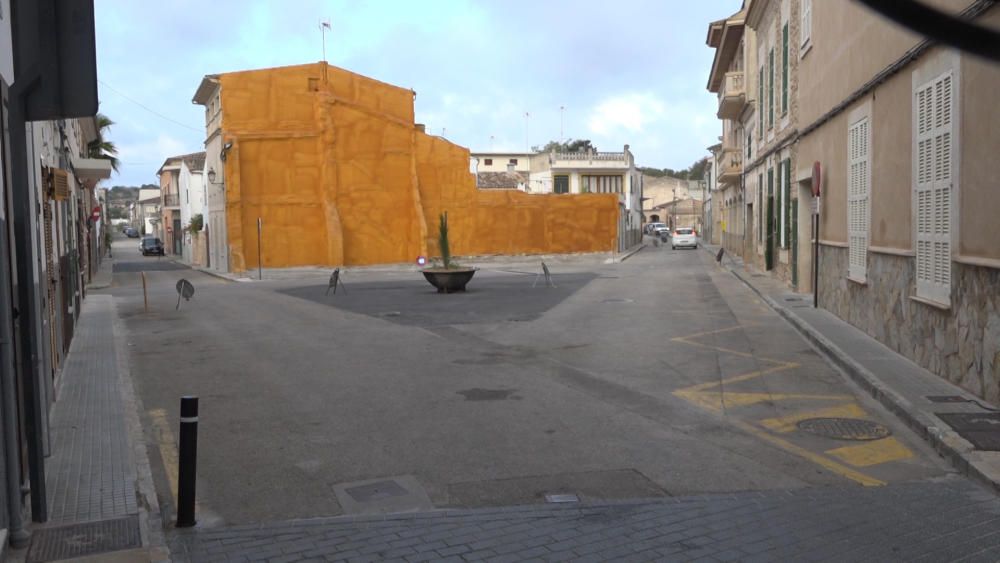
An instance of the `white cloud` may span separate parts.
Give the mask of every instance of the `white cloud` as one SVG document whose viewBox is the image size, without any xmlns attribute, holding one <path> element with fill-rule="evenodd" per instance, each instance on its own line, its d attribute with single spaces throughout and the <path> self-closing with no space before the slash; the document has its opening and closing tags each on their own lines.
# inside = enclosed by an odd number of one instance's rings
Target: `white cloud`
<svg viewBox="0 0 1000 563">
<path fill-rule="evenodd" d="M 593 133 L 600 135 L 607 135 L 622 130 L 632 133 L 642 132 L 645 126 L 658 119 L 664 112 L 664 105 L 656 97 L 649 94 L 632 93 L 608 98 L 598 104 L 591 112 L 588 121 L 589 130 Z"/>
</svg>

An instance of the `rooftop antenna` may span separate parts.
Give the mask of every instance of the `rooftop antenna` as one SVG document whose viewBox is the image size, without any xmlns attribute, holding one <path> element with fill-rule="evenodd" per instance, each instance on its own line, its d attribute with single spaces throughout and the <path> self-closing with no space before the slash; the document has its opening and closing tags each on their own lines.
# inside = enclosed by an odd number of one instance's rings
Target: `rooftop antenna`
<svg viewBox="0 0 1000 563">
<path fill-rule="evenodd" d="M 322 57 L 323 63 L 327 61 L 325 50 L 325 34 L 326 30 L 332 30 L 329 20 L 321 20 L 319 23 L 319 27 L 321 31 L 322 41 Z"/>
</svg>

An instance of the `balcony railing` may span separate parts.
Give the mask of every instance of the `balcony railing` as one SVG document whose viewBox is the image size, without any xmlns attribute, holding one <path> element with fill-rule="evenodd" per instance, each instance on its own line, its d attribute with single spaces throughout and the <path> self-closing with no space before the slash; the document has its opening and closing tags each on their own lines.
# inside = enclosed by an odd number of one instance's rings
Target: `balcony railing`
<svg viewBox="0 0 1000 563">
<path fill-rule="evenodd" d="M 169 193 L 163 195 L 163 205 L 166 207 L 179 207 L 179 194 L 175 193 Z"/>
<path fill-rule="evenodd" d="M 555 160 L 588 161 L 628 161 L 624 152 L 583 152 L 565 153 L 557 152 L 555 155 Z"/>
<path fill-rule="evenodd" d="M 746 101 L 744 77 L 744 73 L 737 71 L 725 73 L 722 87 L 719 91 L 719 107 L 717 115 L 720 119 L 737 119 L 743 110 Z"/>
</svg>

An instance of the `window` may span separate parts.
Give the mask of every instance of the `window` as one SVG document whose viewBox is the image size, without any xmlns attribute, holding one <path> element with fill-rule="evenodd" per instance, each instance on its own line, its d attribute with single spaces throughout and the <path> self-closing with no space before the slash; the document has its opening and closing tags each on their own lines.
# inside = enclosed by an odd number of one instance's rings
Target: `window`
<svg viewBox="0 0 1000 563">
<path fill-rule="evenodd" d="M 785 23 L 782 29 L 782 80 L 781 103 L 782 116 L 786 115 L 788 111 L 788 86 L 789 78 L 788 74 L 789 38 L 789 32 L 788 23 Z"/>
<path fill-rule="evenodd" d="M 563 175 L 553 177 L 553 188 L 554 193 L 561 194 L 565 194 L 569 193 L 569 176 Z"/>
<path fill-rule="evenodd" d="M 585 175 L 581 177 L 581 185 L 583 193 L 622 193 L 622 176 L 597 176 Z"/>
<path fill-rule="evenodd" d="M 801 0 L 800 15 L 801 20 L 800 25 L 800 41 L 801 53 L 804 54 L 811 42 L 811 0 Z"/>
<path fill-rule="evenodd" d="M 849 127 L 848 134 L 848 201 L 847 210 L 848 214 L 849 278 L 859 281 L 865 281 L 870 219 L 869 193 L 870 189 L 870 165 L 869 151 L 870 141 L 869 120 L 866 116 Z"/>
<path fill-rule="evenodd" d="M 767 97 L 768 107 L 768 127 L 769 129 L 773 127 L 774 119 L 774 56 L 774 50 L 773 48 L 769 50 L 768 59 L 768 93 Z"/>
<path fill-rule="evenodd" d="M 517 165 L 518 163 L 518 159 L 516 158 L 512 158 L 509 160 L 509 164 Z"/>
<path fill-rule="evenodd" d="M 493 163 L 493 159 L 491 158 L 488 158 L 484 159 L 484 165 L 489 166 L 491 166 Z"/>
<path fill-rule="evenodd" d="M 953 81 L 952 72 L 948 71 L 917 88 L 913 105 L 915 114 L 914 132 L 915 184 L 913 198 L 915 202 L 917 296 L 945 304 L 950 304 L 951 260 L 951 205 L 952 189 Z"/>
</svg>

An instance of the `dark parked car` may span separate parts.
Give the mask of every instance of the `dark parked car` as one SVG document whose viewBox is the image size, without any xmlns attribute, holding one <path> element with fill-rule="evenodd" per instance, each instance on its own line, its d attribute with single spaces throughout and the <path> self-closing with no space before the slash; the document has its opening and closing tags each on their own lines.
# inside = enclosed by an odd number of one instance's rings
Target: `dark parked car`
<svg viewBox="0 0 1000 563">
<path fill-rule="evenodd" d="M 129 238 L 139 238 L 140 235 L 138 230 L 132 227 L 126 227 L 123 232 Z"/>
<path fill-rule="evenodd" d="M 159 238 L 151 237 L 142 238 L 139 248 L 143 256 L 154 255 L 165 256 L 165 251 L 162 242 Z"/>
</svg>

